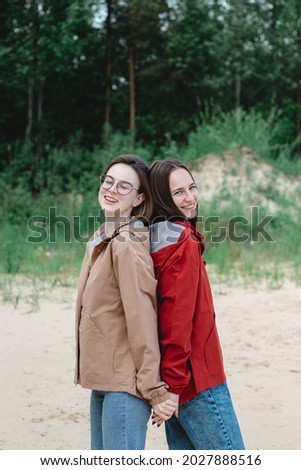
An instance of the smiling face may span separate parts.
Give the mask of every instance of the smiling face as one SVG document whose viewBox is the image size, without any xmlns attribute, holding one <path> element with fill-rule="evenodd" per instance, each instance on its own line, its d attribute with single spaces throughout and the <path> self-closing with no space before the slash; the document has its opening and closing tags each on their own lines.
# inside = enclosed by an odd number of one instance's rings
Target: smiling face
<svg viewBox="0 0 301 470">
<path fill-rule="evenodd" d="M 98 200 L 101 207 L 104 212 L 106 217 L 127 217 L 131 215 L 133 208 L 139 206 L 144 199 L 144 194 L 138 192 L 140 184 L 139 178 L 135 170 L 129 165 L 122 163 L 117 163 L 110 167 L 106 175 L 110 177 L 114 180 L 113 186 L 108 189 L 104 189 L 101 185 L 99 192 Z M 134 189 L 128 195 L 122 195 L 117 192 L 117 182 L 126 182 L 131 184 Z"/>
<path fill-rule="evenodd" d="M 174 203 L 184 216 L 188 219 L 194 218 L 197 214 L 198 190 L 196 184 L 193 179 L 189 172 L 185 169 L 179 167 L 172 171 L 170 175 L 169 185 L 172 198 Z"/>
</svg>

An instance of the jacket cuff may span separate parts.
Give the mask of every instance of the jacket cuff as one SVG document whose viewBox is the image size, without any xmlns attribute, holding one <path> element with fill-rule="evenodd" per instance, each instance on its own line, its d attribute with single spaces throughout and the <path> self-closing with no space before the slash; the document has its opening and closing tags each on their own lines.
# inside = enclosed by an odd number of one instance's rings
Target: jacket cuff
<svg viewBox="0 0 301 470">
<path fill-rule="evenodd" d="M 151 406 L 159 403 L 161 403 L 167 400 L 167 387 L 163 387 L 154 394 L 152 396 L 149 401 Z"/>
</svg>

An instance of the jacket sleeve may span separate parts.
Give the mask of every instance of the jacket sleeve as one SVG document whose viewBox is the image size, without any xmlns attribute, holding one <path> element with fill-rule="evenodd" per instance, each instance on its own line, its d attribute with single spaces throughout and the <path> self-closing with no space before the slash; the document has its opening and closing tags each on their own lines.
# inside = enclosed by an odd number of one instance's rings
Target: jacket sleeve
<svg viewBox="0 0 301 470">
<path fill-rule="evenodd" d="M 160 379 L 160 354 L 156 305 L 156 292 L 157 282 L 155 278 L 152 260 L 145 245 L 131 235 L 128 240 L 118 243 L 113 264 L 116 278 L 118 282 L 126 320 L 129 343 L 137 372 L 137 387 L 143 398 L 153 404 L 162 402 L 166 399 L 167 385 Z"/>
<path fill-rule="evenodd" d="M 161 352 L 162 356 L 161 363 L 161 377 L 168 384 L 170 392 L 180 394 L 189 382 L 191 374 L 189 368 L 189 360 L 191 352 L 191 336 L 193 325 L 193 320 L 199 285 L 199 265 L 200 261 L 199 244 L 190 234 L 182 242 L 167 248 L 169 257 L 160 276 L 158 289 L 159 305 L 159 316 Z"/>
</svg>

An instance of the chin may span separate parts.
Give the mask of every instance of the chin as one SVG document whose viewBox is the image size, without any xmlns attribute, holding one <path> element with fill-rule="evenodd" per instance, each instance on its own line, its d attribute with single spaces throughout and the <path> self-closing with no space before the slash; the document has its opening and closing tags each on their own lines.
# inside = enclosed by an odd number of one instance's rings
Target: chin
<svg viewBox="0 0 301 470">
<path fill-rule="evenodd" d="M 195 211 L 190 211 L 185 213 L 185 217 L 188 219 L 193 219 L 196 215 L 196 211 L 194 210 Z"/>
<path fill-rule="evenodd" d="M 102 209 L 106 217 L 107 216 L 114 217 L 118 211 L 118 209 L 113 209 L 109 207 L 104 207 L 106 206 L 102 207 Z"/>
</svg>

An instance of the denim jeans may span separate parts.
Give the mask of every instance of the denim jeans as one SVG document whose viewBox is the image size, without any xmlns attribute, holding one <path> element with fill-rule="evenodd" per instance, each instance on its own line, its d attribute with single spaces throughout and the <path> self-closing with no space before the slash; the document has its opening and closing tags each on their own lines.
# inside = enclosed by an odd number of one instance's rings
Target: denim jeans
<svg viewBox="0 0 301 470">
<path fill-rule="evenodd" d="M 244 445 L 240 429 L 233 406 L 227 383 L 222 384 L 206 390 L 200 393 L 192 399 L 184 403 L 179 406 L 179 419 L 173 417 L 165 423 L 166 434 L 169 450 L 244 450 Z"/>
<path fill-rule="evenodd" d="M 141 399 L 125 392 L 103 392 L 93 390 L 91 394 L 90 407 L 91 435 L 91 450 L 143 450 L 145 446 L 147 426 L 151 411 L 151 407 Z"/>
</svg>

